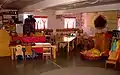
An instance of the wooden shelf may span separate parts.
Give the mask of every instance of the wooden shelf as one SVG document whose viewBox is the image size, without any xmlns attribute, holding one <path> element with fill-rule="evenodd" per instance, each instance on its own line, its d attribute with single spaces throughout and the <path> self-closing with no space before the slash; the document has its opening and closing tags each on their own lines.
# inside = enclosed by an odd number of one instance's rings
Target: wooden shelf
<svg viewBox="0 0 120 75">
<path fill-rule="evenodd" d="M 18 15 L 16 14 L 3 14 L 6 15 Z"/>
</svg>

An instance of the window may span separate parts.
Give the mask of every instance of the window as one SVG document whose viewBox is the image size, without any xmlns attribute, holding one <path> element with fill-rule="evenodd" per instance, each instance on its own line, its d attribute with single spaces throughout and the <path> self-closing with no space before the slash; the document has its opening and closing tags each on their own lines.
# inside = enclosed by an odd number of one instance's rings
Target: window
<svg viewBox="0 0 120 75">
<path fill-rule="evenodd" d="M 35 27 L 36 31 L 38 29 L 44 29 L 48 28 L 48 17 L 46 16 L 34 16 L 34 17 L 36 21 Z"/>
<path fill-rule="evenodd" d="M 64 18 L 64 28 L 76 28 L 76 18 L 75 17 L 72 17 L 68 18 Z"/>
<path fill-rule="evenodd" d="M 29 17 L 27 16 L 32 14 L 24 14 L 23 17 L 24 20 Z"/>
</svg>

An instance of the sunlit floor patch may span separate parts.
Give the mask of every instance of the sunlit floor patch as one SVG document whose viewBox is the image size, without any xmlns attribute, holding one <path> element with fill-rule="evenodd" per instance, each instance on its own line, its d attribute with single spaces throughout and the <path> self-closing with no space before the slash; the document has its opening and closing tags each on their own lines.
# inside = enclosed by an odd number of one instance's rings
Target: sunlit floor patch
<svg viewBox="0 0 120 75">
<path fill-rule="evenodd" d="M 60 74 L 65 75 L 120 75 L 120 73 L 114 70 L 111 70 L 103 68 L 91 67 L 75 67 L 73 68 L 64 68 L 60 69 L 47 72 L 40 74 L 41 75 L 62 75 Z"/>
</svg>

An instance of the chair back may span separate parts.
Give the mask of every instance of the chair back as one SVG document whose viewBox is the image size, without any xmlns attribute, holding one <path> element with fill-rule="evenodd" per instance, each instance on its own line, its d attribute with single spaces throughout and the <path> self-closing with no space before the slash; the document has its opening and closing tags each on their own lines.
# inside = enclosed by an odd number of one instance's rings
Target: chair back
<svg viewBox="0 0 120 75">
<path fill-rule="evenodd" d="M 43 48 L 43 53 L 51 53 L 51 52 L 50 48 Z"/>
<path fill-rule="evenodd" d="M 112 60 L 117 60 L 118 59 L 117 52 L 118 51 L 113 51 L 109 53 L 109 58 L 107 59 Z"/>
<path fill-rule="evenodd" d="M 22 46 L 21 45 L 17 45 L 16 48 L 16 55 L 23 55 Z"/>
<path fill-rule="evenodd" d="M 26 50 L 25 55 L 32 55 L 32 46 L 29 45 L 25 47 Z"/>
</svg>

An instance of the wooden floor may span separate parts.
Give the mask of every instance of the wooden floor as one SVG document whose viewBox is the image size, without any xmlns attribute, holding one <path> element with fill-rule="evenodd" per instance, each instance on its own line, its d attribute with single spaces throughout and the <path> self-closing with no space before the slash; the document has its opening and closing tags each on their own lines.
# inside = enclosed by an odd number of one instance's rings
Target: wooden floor
<svg viewBox="0 0 120 75">
<path fill-rule="evenodd" d="M 72 52 L 71 53 L 70 57 L 68 58 L 65 53 L 59 54 L 59 55 L 56 60 L 56 62 L 50 60 L 44 61 L 40 59 L 29 60 L 23 61 L 18 61 L 16 62 L 11 60 L 10 57 L 8 57 L 0 58 L 0 75 L 40 75 L 41 73 L 45 73 L 45 72 L 57 70 L 65 68 L 75 68 L 82 67 L 86 68 L 84 67 L 88 68 L 86 67 L 98 68 L 102 68 L 104 69 L 105 62 L 103 61 L 94 61 L 82 60 L 79 55 L 77 51 L 79 51 L 79 50 L 78 48 L 76 52 L 76 50 Z M 111 72 L 120 71 L 120 66 L 118 63 L 117 68 L 117 70 L 115 70 L 114 71 L 113 66 L 110 65 L 108 69 L 105 69 L 106 71 L 110 69 L 113 71 Z M 101 73 L 103 74 L 101 75 L 107 75 L 105 74 Z M 95 71 L 91 72 L 92 73 Z"/>
</svg>

